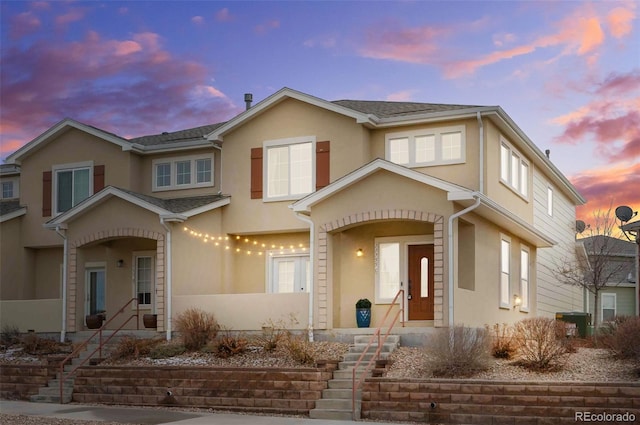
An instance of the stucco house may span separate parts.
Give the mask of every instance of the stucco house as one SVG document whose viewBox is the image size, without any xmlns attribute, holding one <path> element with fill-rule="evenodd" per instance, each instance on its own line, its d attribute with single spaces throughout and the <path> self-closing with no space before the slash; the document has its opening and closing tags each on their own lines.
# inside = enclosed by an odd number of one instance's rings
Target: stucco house
<svg viewBox="0 0 640 425">
<path fill-rule="evenodd" d="M 130 139 L 66 118 L 9 156 L 1 171 L 2 185 L 0 320 L 22 328 L 65 334 L 85 329 L 85 315 L 100 310 L 110 317 L 132 297 L 143 311 L 157 313 L 159 331 L 171 334 L 173 317 L 192 305 L 215 313 L 220 323 L 236 330 L 260 329 L 266 320 L 294 319 L 291 326 L 312 331 L 355 328 L 354 303 L 362 297 L 372 300 L 374 324 L 402 288 L 406 326 L 439 327 L 455 324 L 480 325 L 515 321 L 537 314 L 552 316 L 557 311 L 582 310 L 582 293 L 576 288 L 559 284 L 543 267 L 558 257 L 575 255 L 575 206 L 586 202 L 568 180 L 500 107 L 354 100 L 327 101 L 286 87 L 224 123 Z"/>
</svg>

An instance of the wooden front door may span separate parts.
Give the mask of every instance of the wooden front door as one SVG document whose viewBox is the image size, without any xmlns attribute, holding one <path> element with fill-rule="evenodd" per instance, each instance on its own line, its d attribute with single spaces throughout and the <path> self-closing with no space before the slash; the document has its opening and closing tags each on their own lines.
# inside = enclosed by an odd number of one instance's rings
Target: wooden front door
<svg viewBox="0 0 640 425">
<path fill-rule="evenodd" d="M 408 245 L 408 320 L 434 320 L 434 248 L 432 244 L 426 245 Z"/>
</svg>

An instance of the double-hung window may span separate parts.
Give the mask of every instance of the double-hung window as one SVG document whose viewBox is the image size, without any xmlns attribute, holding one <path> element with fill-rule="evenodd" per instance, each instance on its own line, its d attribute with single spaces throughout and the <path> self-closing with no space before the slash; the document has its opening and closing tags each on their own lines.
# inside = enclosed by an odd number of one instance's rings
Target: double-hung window
<svg viewBox="0 0 640 425">
<path fill-rule="evenodd" d="M 455 126 L 451 127 L 426 129 L 387 134 L 385 143 L 386 159 L 397 164 L 414 167 L 465 163 L 465 126 Z"/>
<path fill-rule="evenodd" d="M 213 186 L 214 182 L 213 175 L 213 154 L 193 156 L 157 159 L 152 161 L 153 173 L 153 190 L 158 191 Z"/>
<path fill-rule="evenodd" d="M 12 178 L 1 182 L 1 199 L 13 199 L 19 197 L 18 190 L 18 182 L 19 182 L 18 178 Z"/>
<path fill-rule="evenodd" d="M 266 141 L 264 145 L 265 152 L 264 159 L 265 178 L 263 191 L 267 194 L 266 198 L 274 200 L 296 199 L 313 191 L 315 171 L 314 149 L 315 143 L 315 137 L 305 137 Z"/>
<path fill-rule="evenodd" d="M 501 235 L 500 264 L 499 299 L 500 308 L 510 308 L 510 282 L 511 270 L 510 265 L 511 245 L 511 241 L 507 236 Z"/>
<path fill-rule="evenodd" d="M 527 247 L 521 247 L 521 256 L 520 279 L 520 293 L 521 300 L 520 311 L 527 312 L 529 311 L 529 305 L 530 275 L 529 264 L 530 252 Z"/>
<path fill-rule="evenodd" d="M 616 293 L 601 293 L 601 318 L 603 323 L 607 321 L 611 321 L 615 319 L 616 315 Z"/>
<path fill-rule="evenodd" d="M 92 195 L 92 188 L 93 184 L 92 177 L 92 173 L 93 163 L 83 163 L 81 164 L 68 164 L 53 167 L 54 177 L 54 187 L 55 191 L 54 196 L 56 214 L 62 213 L 72 208 L 85 199 Z"/>
<path fill-rule="evenodd" d="M 527 199 L 528 195 L 529 165 L 520 152 L 515 149 L 507 142 L 503 138 L 500 148 L 500 157 L 501 163 L 500 174 L 500 178 L 503 183 L 520 195 Z"/>
</svg>

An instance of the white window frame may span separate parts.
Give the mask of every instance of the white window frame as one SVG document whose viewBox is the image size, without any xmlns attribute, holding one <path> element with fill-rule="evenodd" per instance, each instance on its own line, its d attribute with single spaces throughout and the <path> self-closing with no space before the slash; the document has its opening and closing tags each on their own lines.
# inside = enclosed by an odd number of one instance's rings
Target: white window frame
<svg viewBox="0 0 640 425">
<path fill-rule="evenodd" d="M 529 247 L 525 246 L 521 246 L 520 259 L 520 297 L 521 299 L 520 312 L 529 312 L 530 306 L 530 298 L 531 276 L 531 255 Z M 526 263 L 524 260 L 526 254 Z"/>
<path fill-rule="evenodd" d="M 407 299 L 408 294 L 407 287 L 404 283 L 408 281 L 408 266 L 407 268 L 409 246 L 414 245 L 426 245 L 435 243 L 432 235 L 410 235 L 408 236 L 375 237 L 374 242 L 374 259 L 375 281 L 375 304 L 390 304 L 398 290 L 405 289 L 405 302 Z M 382 243 L 397 243 L 399 246 L 399 285 L 392 297 L 382 297 L 380 293 L 381 291 L 380 285 L 379 266 L 380 256 L 379 245 Z M 405 313 L 405 320 L 408 316 L 408 309 Z"/>
<path fill-rule="evenodd" d="M 211 187 L 215 185 L 214 177 L 215 173 L 215 162 L 214 153 L 206 154 L 175 157 L 159 158 L 152 160 L 152 191 L 155 192 L 194 188 Z M 197 183 L 197 161 L 207 159 L 211 161 L 211 177 L 210 181 Z M 167 186 L 157 186 L 157 166 L 162 164 L 170 164 L 170 184 Z M 182 184 L 177 184 L 177 168 L 179 163 L 188 161 L 190 164 L 190 183 Z"/>
<path fill-rule="evenodd" d="M 553 215 L 553 189 L 550 185 L 547 188 L 547 214 L 552 217 Z"/>
<path fill-rule="evenodd" d="M 1 183 L 0 188 L 0 199 L 15 199 L 19 198 L 19 178 L 17 177 L 14 177 L 10 178 L 3 178 L 0 182 Z M 8 197 L 4 197 L 4 191 L 2 186 L 1 185 L 7 184 L 10 183 L 12 187 L 12 196 Z"/>
<path fill-rule="evenodd" d="M 136 300 L 132 307 L 134 310 L 137 304 L 140 309 L 153 309 L 155 301 L 156 271 L 156 251 L 134 251 L 132 254 L 131 264 L 132 288 L 132 295 Z M 150 304 L 138 304 L 137 272 L 137 257 L 151 257 L 151 267 L 152 275 L 150 293 Z"/>
<path fill-rule="evenodd" d="M 290 293 L 288 292 L 279 292 L 274 278 L 276 271 L 276 263 L 278 259 L 289 258 L 295 258 L 304 259 L 309 266 L 309 276 L 306 275 L 306 270 L 299 269 L 296 273 L 296 277 L 298 284 L 294 283 L 295 288 L 300 288 L 300 280 L 304 281 L 304 290 L 295 290 L 291 293 L 308 293 L 310 289 L 310 285 L 306 282 L 310 282 L 313 273 L 310 262 L 310 256 L 308 252 L 285 253 L 278 250 L 270 250 L 266 252 L 267 261 L 266 274 L 266 293 Z"/>
<path fill-rule="evenodd" d="M 316 180 L 316 136 L 301 136 L 296 137 L 263 141 L 263 202 L 269 202 L 291 200 L 297 200 L 311 193 L 315 190 Z M 311 184 L 310 191 L 306 193 L 296 194 L 291 194 L 291 179 L 289 175 L 289 187 L 288 194 L 280 196 L 269 196 L 269 167 L 268 160 L 269 149 L 274 148 L 306 143 L 311 143 Z"/>
<path fill-rule="evenodd" d="M 613 293 L 601 293 L 600 298 L 600 313 L 601 319 L 600 323 L 605 323 L 604 314 L 604 299 L 607 298 L 612 298 L 613 300 L 613 317 L 615 318 L 617 314 L 617 294 Z"/>
<path fill-rule="evenodd" d="M 84 169 L 88 169 L 89 173 L 88 192 L 88 197 L 93 196 L 93 175 L 94 161 L 86 161 L 84 162 L 61 164 L 57 164 L 52 167 L 52 186 L 52 203 L 53 211 L 55 216 L 60 215 L 66 211 L 58 211 L 58 174 L 61 172 L 72 171 Z M 80 201 L 77 203 L 72 200 L 72 208 L 76 206 Z M 72 193 L 73 191 L 73 185 L 72 187 Z"/>
<path fill-rule="evenodd" d="M 466 129 L 464 125 L 455 126 L 423 129 L 401 132 L 389 133 L 385 135 L 385 156 L 386 160 L 391 161 L 391 144 L 392 140 L 408 138 L 408 162 L 404 163 L 396 163 L 410 168 L 442 165 L 461 164 L 466 162 Z M 461 137 L 460 151 L 460 157 L 452 159 L 443 160 L 443 151 L 442 136 L 450 133 L 460 133 Z M 418 162 L 416 159 L 416 138 L 422 136 L 434 136 L 434 160 Z"/>
<path fill-rule="evenodd" d="M 512 269 L 511 264 L 511 251 L 512 245 L 511 238 L 503 234 L 500 235 L 499 264 L 499 281 L 498 279 L 499 287 L 499 307 L 505 309 L 511 309 L 511 273 Z M 503 251 L 504 243 L 508 244 L 508 249 L 506 259 Z"/>
<path fill-rule="evenodd" d="M 499 156 L 500 162 L 500 182 L 502 183 L 512 191 L 525 200 L 529 200 L 530 170 L 531 170 L 529 161 L 509 142 L 501 135 Z M 504 148 L 508 153 L 506 163 L 502 153 Z M 514 170 L 513 163 L 515 157 L 518 164 L 517 170 Z"/>
</svg>

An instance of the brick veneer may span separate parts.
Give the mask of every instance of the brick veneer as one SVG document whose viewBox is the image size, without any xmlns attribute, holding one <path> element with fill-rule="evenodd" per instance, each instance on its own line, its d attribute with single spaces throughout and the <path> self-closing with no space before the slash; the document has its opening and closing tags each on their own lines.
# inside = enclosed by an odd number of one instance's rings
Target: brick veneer
<svg viewBox="0 0 640 425">
<path fill-rule="evenodd" d="M 365 381 L 363 388 L 362 417 L 368 419 L 423 422 L 450 424 L 499 424 L 538 425 L 575 424 L 575 412 L 608 413 L 612 414 L 629 412 L 635 415 L 636 420 L 640 419 L 640 382 L 627 383 L 522 382 L 471 381 L 410 379 L 401 381 L 388 378 L 370 378 Z"/>
<path fill-rule="evenodd" d="M 97 367 L 79 368 L 74 386 L 73 401 L 84 403 L 97 403 L 131 405 L 174 405 L 194 407 L 215 408 L 238 411 L 253 411 L 269 413 L 285 413 L 306 414 L 315 407 L 315 401 L 321 398 L 322 390 L 328 387 L 328 381 L 333 376 L 329 369 L 278 369 L 183 367 Z"/>
<path fill-rule="evenodd" d="M 51 362 L 48 364 L 36 364 L 32 365 L 24 364 L 4 364 L 0 365 L 0 398 L 5 399 L 28 399 L 32 395 L 38 394 L 39 388 L 47 386 L 50 379 L 54 378 L 58 369 L 58 362 Z"/>
</svg>

